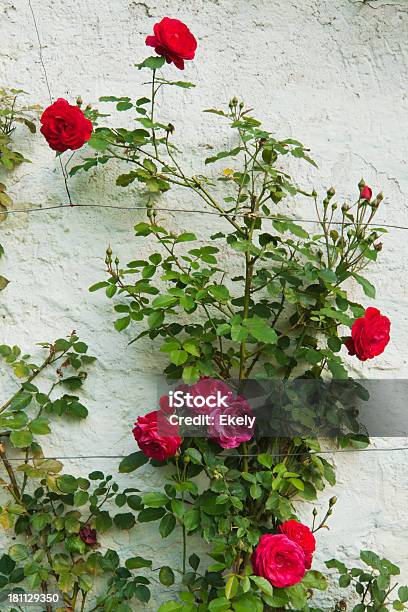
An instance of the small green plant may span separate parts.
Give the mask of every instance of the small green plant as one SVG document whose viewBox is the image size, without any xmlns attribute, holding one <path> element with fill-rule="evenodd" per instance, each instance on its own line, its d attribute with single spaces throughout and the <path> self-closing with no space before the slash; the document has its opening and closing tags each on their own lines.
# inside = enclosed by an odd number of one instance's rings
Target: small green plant
<svg viewBox="0 0 408 612">
<path fill-rule="evenodd" d="M 12 170 L 18 165 L 29 160 L 24 157 L 24 155 L 17 151 L 14 146 L 12 136 L 18 123 L 26 126 L 32 134 L 36 132 L 35 118 L 40 108 L 38 105 L 29 105 L 23 106 L 19 104 L 19 98 L 26 93 L 22 90 L 0 88 L 0 164 L 7 170 Z"/>
<path fill-rule="evenodd" d="M 73 333 L 67 338 L 61 338 L 52 343 L 40 343 L 47 354 L 39 365 L 29 354 L 23 354 L 18 346 L 0 345 L 0 356 L 12 369 L 18 384 L 18 390 L 0 406 L 0 462 L 3 468 L 0 483 L 9 499 L 0 506 L 0 525 L 7 531 L 14 530 L 13 545 L 0 558 L 0 607 L 9 602 L 8 593 L 18 594 L 39 591 L 45 594 L 58 591 L 62 594 L 64 607 L 59 610 L 92 610 L 132 612 L 132 600 L 146 603 L 150 600 L 149 580 L 135 570 L 152 567 L 152 562 L 139 556 L 129 558 L 122 564 L 117 553 L 111 549 L 100 552 L 99 536 L 112 529 L 129 530 L 135 525 L 135 511 L 142 509 L 142 500 L 135 487 L 120 491 L 112 476 L 98 470 L 92 472 L 85 478 L 72 475 L 63 471 L 63 463 L 57 459 L 44 457 L 40 442 L 41 438 L 50 434 L 53 421 L 64 418 L 67 422 L 86 419 L 88 411 L 78 395 L 87 376 L 87 370 L 94 360 L 88 353 L 88 346 Z M 102 578 L 106 579 L 104 589 L 96 588 Z M 24 455 L 20 460 L 16 460 L 16 453 Z M 46 604 L 46 610 L 51 612 L 51 604 Z"/>
<path fill-rule="evenodd" d="M 38 105 L 20 106 L 17 99 L 26 92 L 22 90 L 0 88 L 0 171 L 11 171 L 18 165 L 29 160 L 25 158 L 22 154 L 15 150 L 12 136 L 18 123 L 26 126 L 31 133 L 36 133 L 35 116 L 40 108 Z M 4 221 L 7 217 L 7 210 L 12 205 L 12 200 L 6 190 L 6 185 L 0 182 L 0 223 Z M 9 281 L 6 277 L 0 275 L 0 291 L 6 288 Z M 4 254 L 4 249 L 0 242 L 0 259 Z"/>
<path fill-rule="evenodd" d="M 399 567 L 372 551 L 365 550 L 360 552 L 360 558 L 365 567 L 357 567 L 349 568 L 343 563 L 334 559 L 325 563 L 329 569 L 336 569 L 340 575 L 338 581 L 339 587 L 353 589 L 361 601 L 352 608 L 353 612 L 384 612 L 391 609 L 402 611 L 408 609 L 408 586 L 400 585 L 392 580 L 401 573 Z M 345 602 L 339 602 L 335 609 L 340 610 L 346 609 Z"/>
</svg>

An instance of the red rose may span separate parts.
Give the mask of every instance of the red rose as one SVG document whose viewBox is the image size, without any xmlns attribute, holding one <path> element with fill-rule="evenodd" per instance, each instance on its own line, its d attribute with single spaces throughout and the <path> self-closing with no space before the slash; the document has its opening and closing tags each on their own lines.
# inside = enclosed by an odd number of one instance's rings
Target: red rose
<svg viewBox="0 0 408 612">
<path fill-rule="evenodd" d="M 350 355 L 355 355 L 362 361 L 376 357 L 382 353 L 390 340 L 390 321 L 387 316 L 382 315 L 378 309 L 370 307 L 366 309 L 364 316 L 357 319 L 353 324 L 351 333 L 351 337 L 346 340 L 345 344 L 348 349 Z"/>
<path fill-rule="evenodd" d="M 289 539 L 286 535 L 280 534 L 266 534 L 260 537 L 258 545 L 254 551 L 251 559 L 254 573 L 267 579 L 274 587 L 281 588 L 287 587 L 295 584 L 301 581 L 306 571 L 305 560 L 305 555 L 301 547 L 295 542 Z"/>
<path fill-rule="evenodd" d="M 79 532 L 80 539 L 85 543 L 89 545 L 93 545 L 97 543 L 97 533 L 95 529 L 93 529 L 87 525 L 85 525 Z"/>
<path fill-rule="evenodd" d="M 368 186 L 364 186 L 361 190 L 360 195 L 360 199 L 370 201 L 372 197 L 372 189 Z"/>
<path fill-rule="evenodd" d="M 87 119 L 82 111 L 78 106 L 70 105 L 65 99 L 59 98 L 42 113 L 41 120 L 42 126 L 40 130 L 46 139 L 51 149 L 62 153 L 68 149 L 75 150 L 83 146 L 84 143 L 89 140 L 93 129 L 91 121 Z"/>
<path fill-rule="evenodd" d="M 295 520 L 288 520 L 280 525 L 278 529 L 281 533 L 285 535 L 292 541 L 298 544 L 302 549 L 305 555 L 305 561 L 306 569 L 310 569 L 312 561 L 312 556 L 315 550 L 316 543 L 315 538 L 309 527 Z"/>
<path fill-rule="evenodd" d="M 182 442 L 181 438 L 174 434 L 178 431 L 176 427 L 170 425 L 163 414 L 160 419 L 160 434 L 159 432 L 158 411 L 153 411 L 143 416 L 139 416 L 133 430 L 134 437 L 137 442 L 139 447 L 146 456 L 160 461 L 164 461 L 170 457 L 174 456 Z"/>
<path fill-rule="evenodd" d="M 154 48 L 157 54 L 162 56 L 166 59 L 167 63 L 173 62 L 180 70 L 184 69 L 184 60 L 193 60 L 197 46 L 197 41 L 186 25 L 177 19 L 172 19 L 165 17 L 159 23 L 154 24 L 154 36 L 147 36 L 146 41 L 146 45 Z"/>
</svg>

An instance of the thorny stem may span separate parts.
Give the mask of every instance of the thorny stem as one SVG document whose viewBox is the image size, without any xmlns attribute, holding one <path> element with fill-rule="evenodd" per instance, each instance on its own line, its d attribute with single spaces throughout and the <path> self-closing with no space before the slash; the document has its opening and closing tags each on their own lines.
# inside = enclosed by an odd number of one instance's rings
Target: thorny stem
<svg viewBox="0 0 408 612">
<path fill-rule="evenodd" d="M 152 77 L 151 100 L 151 120 L 152 124 L 154 124 L 154 117 L 155 97 L 156 93 L 155 84 L 156 69 L 153 69 L 152 73 Z M 152 127 L 152 139 L 155 152 L 156 156 L 158 155 L 158 149 L 156 140 L 155 129 L 153 125 Z"/>
</svg>

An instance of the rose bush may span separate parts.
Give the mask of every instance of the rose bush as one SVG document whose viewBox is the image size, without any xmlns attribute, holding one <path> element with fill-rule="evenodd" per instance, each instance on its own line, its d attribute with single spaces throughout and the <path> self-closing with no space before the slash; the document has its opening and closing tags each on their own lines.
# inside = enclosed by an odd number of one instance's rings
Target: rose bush
<svg viewBox="0 0 408 612">
<path fill-rule="evenodd" d="M 103 96 L 101 102 L 115 103 L 118 112 L 132 112 L 131 120 L 123 127 L 111 126 L 105 115 L 87 107 L 85 112 L 60 100 L 44 112 L 42 132 L 55 150 L 77 149 L 89 141 L 90 151 L 70 171 L 70 176 L 110 163 L 124 163 L 125 170 L 115 181 L 121 189 L 137 184 L 146 202 L 146 219 L 135 226 L 137 241 L 148 239 L 149 255 L 122 265 L 109 246 L 106 252 L 107 278 L 91 287 L 92 291 L 104 289 L 108 299 L 117 298 L 115 327 L 119 332 L 134 324 L 139 327 L 135 340 L 146 336 L 157 342 L 166 359 L 165 378 L 197 396 L 206 396 L 221 388 L 228 396 L 227 408 L 195 407 L 190 413 L 207 416 L 251 414 L 251 408 L 240 389 L 251 376 L 283 380 L 349 380 L 343 347 L 362 361 L 380 355 L 389 341 L 390 321 L 376 309 L 365 307 L 349 297 L 344 284 L 353 279 L 371 301 L 375 296 L 375 287 L 360 273 L 380 255 L 382 229 L 370 229 L 383 197 L 361 181 L 351 201 L 338 202 L 332 186 L 321 195 L 299 186 L 288 172 L 286 157 L 315 165 L 308 148 L 294 138 L 279 138 L 265 128 L 235 96 L 225 109 L 205 109 L 226 121 L 236 137 L 231 149 L 215 151 L 202 166 L 216 165 L 213 174 L 190 174 L 183 166 L 179 143 L 174 143 L 174 124 L 156 120 L 158 89 L 194 87 L 189 81 L 170 81 L 157 71 L 167 62 L 183 70 L 185 61 L 194 59 L 198 42 L 183 22 L 165 17 L 145 41 L 158 55 L 146 58 L 137 68 L 150 71 L 150 97 Z M 313 589 L 326 589 L 326 578 L 311 566 L 316 546 L 315 535 L 331 515 L 336 499 L 331 498 L 326 514 L 316 523 L 318 512 L 314 509 L 311 529 L 296 519 L 300 500 L 314 501 L 327 484 L 335 485 L 334 467 L 321 453 L 317 435 L 263 437 L 234 426 L 208 425 L 208 438 L 184 437 L 168 421 L 172 411 L 168 398 L 162 396 L 158 409 L 137 418 L 133 433 L 140 450 L 123 459 L 118 470 L 127 474 L 146 464 L 158 469 L 165 463 L 172 473 L 162 491 L 149 491 L 127 502 L 138 514 L 139 523 L 158 521 L 159 536 L 166 538 L 178 527 L 182 537 L 179 595 L 160 606 L 160 611 L 260 611 L 272 608 L 310 611 Z M 203 240 L 187 229 L 173 231 L 158 217 L 157 198 L 172 188 L 188 190 L 193 201 L 220 218 L 220 230 Z M 340 394 L 340 420 L 335 442 L 343 447 L 362 447 L 370 442 L 355 418 L 355 409 Z M 309 232 L 278 206 L 298 197 L 306 198 L 316 209 L 316 231 Z M 282 391 L 283 399 L 304 416 L 317 426 L 317 419 L 299 391 Z M 195 552 L 188 554 L 188 536 L 202 537 L 213 563 L 204 564 Z M 76 535 L 85 546 L 95 546 L 100 530 L 84 521 Z M 160 568 L 159 581 L 170 588 L 177 578 L 172 568 Z M 232 393 L 229 382 L 237 378 L 239 387 Z M 148 597 L 138 584 L 139 601 Z M 117 504 L 127 503 L 118 495 Z"/>
<path fill-rule="evenodd" d="M 235 142 L 230 150 L 219 150 L 205 160 L 205 166 L 216 165 L 212 176 L 188 174 L 178 154 L 181 145 L 173 143 L 174 123 L 164 124 L 156 119 L 156 96 L 159 89 L 193 86 L 190 82 L 170 81 L 158 72 L 166 60 L 183 69 L 185 60 L 194 58 L 196 40 L 180 22 L 166 18 L 154 27 L 155 35 L 145 41 L 162 57 L 149 57 L 137 66 L 151 73 L 151 98 L 104 96 L 102 102 L 115 102 L 118 112 L 130 111 L 139 128 L 97 126 L 89 145 L 95 151 L 70 170 L 71 176 L 112 161 L 125 162 L 125 172 L 118 175 L 115 183 L 123 189 L 138 183 L 146 200 L 147 219 L 135 225 L 136 240 L 156 241 L 157 249 L 123 267 L 110 248 L 106 252 L 107 279 L 92 285 L 91 291 L 104 289 L 109 300 L 117 296 L 115 328 L 120 332 L 134 323 L 138 327 L 136 340 L 146 336 L 156 342 L 168 361 L 163 374 L 180 390 L 205 398 L 220 391 L 227 397 L 227 408 L 196 404 L 186 411 L 192 416 L 249 415 L 252 409 L 239 389 L 253 375 L 260 379 L 349 380 L 343 347 L 350 349 L 350 337 L 343 329 L 349 327 L 358 359 L 381 354 L 390 338 L 385 317 L 351 299 L 343 285 L 351 279 L 358 283 L 371 301 L 375 296 L 375 287 L 360 273 L 379 256 L 381 229 L 370 230 L 383 196 L 373 197 L 372 189 L 360 181 L 354 202 L 337 203 L 332 186 L 320 198 L 316 192 L 301 188 L 287 172 L 285 157 L 314 164 L 307 148 L 292 138 L 280 138 L 265 129 L 244 104 L 233 97 L 226 109 L 206 109 L 224 119 L 235 132 Z M 320 452 L 317 436 L 259 437 L 239 427 L 219 427 L 220 420 L 209 421 L 204 439 L 165 429 L 173 410 L 167 396 L 161 397 L 158 410 L 138 418 L 134 433 L 140 449 L 122 461 L 119 470 L 127 474 L 150 461 L 156 468 L 164 461 L 175 469 L 164 490 L 143 497 L 140 521 L 159 521 L 158 531 L 164 539 L 179 526 L 183 542 L 180 567 L 181 579 L 179 598 L 162 604 L 159 611 L 178 610 L 261 610 L 271 608 L 309 610 L 312 590 L 326 588 L 325 576 L 311 567 L 316 546 L 315 536 L 332 514 L 335 498 L 317 525 L 315 510 L 311 529 L 296 519 L 299 500 L 314 501 L 327 484 L 335 485 L 334 467 Z M 187 229 L 169 230 L 155 208 L 158 197 L 172 188 L 189 190 L 192 198 L 220 216 L 220 229 L 205 242 Z M 341 402 L 337 443 L 343 447 L 363 446 L 370 442 L 355 418 L 354 403 L 348 404 L 346 398 L 336 397 Z M 277 208 L 287 197 L 307 197 L 315 207 L 318 230 L 311 233 Z M 214 563 L 202 570 L 197 553 L 188 554 L 188 535 L 201 536 Z M 315 426 L 315 417 L 299 388 L 282 398 L 296 410 L 297 401 Z M 195 480 L 200 474 L 208 480 L 203 490 Z M 230 268 L 227 258 L 242 258 Z M 232 391 L 231 380 L 238 380 L 238 388 Z M 158 412 L 165 423 L 156 421 Z"/>
<path fill-rule="evenodd" d="M 352 278 L 372 301 L 376 288 L 360 273 L 380 255 L 378 239 L 383 230 L 371 230 L 373 219 L 383 199 L 361 180 L 353 202 L 337 203 L 332 186 L 321 197 L 298 186 L 285 167 L 286 156 L 314 165 L 308 149 L 292 137 L 279 139 L 262 125 L 240 101 L 233 97 L 226 109 L 206 109 L 226 121 L 235 133 L 235 144 L 206 158 L 204 166 L 216 165 L 213 175 L 190 175 L 179 156 L 180 145 L 173 143 L 174 123 L 164 124 L 156 119 L 156 94 L 168 87 L 193 87 L 189 82 L 168 80 L 157 72 L 166 61 L 183 69 L 185 59 L 193 59 L 196 47 L 194 36 L 178 21 L 165 18 L 154 27 L 155 37 L 147 37 L 146 44 L 154 47 L 160 57 L 147 57 L 138 67 L 151 73 L 151 96 L 138 98 L 105 96 L 100 101 L 116 103 L 117 111 L 132 111 L 139 128 L 97 126 L 89 143 L 95 152 L 70 169 L 71 176 L 114 160 L 125 163 L 126 172 L 117 176 L 116 183 L 120 189 L 138 183 L 147 202 L 147 219 L 134 226 L 137 240 L 157 241 L 158 248 L 145 259 L 134 260 L 124 267 L 109 247 L 106 253 L 107 279 L 92 286 L 91 291 L 104 289 L 109 300 L 117 296 L 115 328 L 120 332 L 134 323 L 139 327 L 136 340 L 146 336 L 156 341 L 168 361 L 163 374 L 181 390 L 206 397 L 221 389 L 228 398 L 227 407 L 192 406 L 190 414 L 216 417 L 221 414 L 248 415 L 252 411 L 239 389 L 251 376 L 283 380 L 350 380 L 342 355 L 343 346 L 350 350 L 350 338 L 343 330 L 349 328 L 358 359 L 377 356 L 384 350 L 390 336 L 385 317 L 351 299 L 343 285 Z M 158 531 L 164 539 L 179 525 L 182 537 L 180 598 L 162 604 L 160 612 L 185 609 L 199 611 L 285 609 L 308 610 L 312 589 L 326 589 L 325 577 L 312 567 L 316 532 L 326 526 L 336 500 L 331 498 L 328 510 L 316 526 L 316 510 L 311 529 L 297 520 L 297 505 L 301 499 L 313 501 L 326 484 L 335 485 L 334 467 L 321 454 L 317 436 L 259 437 L 241 429 L 208 425 L 207 438 L 182 436 L 159 427 L 156 410 L 138 418 L 134 434 L 140 449 L 122 461 L 119 470 L 127 474 L 150 461 L 157 468 L 164 461 L 175 469 L 164 490 L 143 496 L 139 521 L 160 521 Z M 220 229 L 207 240 L 200 240 L 189 230 L 170 231 L 155 209 L 157 198 L 172 188 L 189 190 L 192 198 L 220 216 Z M 333 401 L 340 404 L 337 443 L 344 447 L 370 443 L 355 418 L 354 403 L 338 394 Z M 299 196 L 309 199 L 315 208 L 318 231 L 310 232 L 279 209 L 280 202 Z M 188 535 L 201 536 L 214 563 L 200 570 L 201 561 L 196 553 L 188 554 Z M 307 406 L 299 388 L 284 397 L 284 404 Z M 165 422 L 173 412 L 167 396 L 159 400 L 161 417 Z M 195 479 L 200 474 L 208 480 L 203 490 Z M 162 581 L 166 587 L 175 581 L 174 573 Z M 241 258 L 231 269 L 227 257 Z M 231 391 L 230 381 L 238 379 L 238 389 Z M 313 426 L 317 416 L 308 411 Z"/>
</svg>

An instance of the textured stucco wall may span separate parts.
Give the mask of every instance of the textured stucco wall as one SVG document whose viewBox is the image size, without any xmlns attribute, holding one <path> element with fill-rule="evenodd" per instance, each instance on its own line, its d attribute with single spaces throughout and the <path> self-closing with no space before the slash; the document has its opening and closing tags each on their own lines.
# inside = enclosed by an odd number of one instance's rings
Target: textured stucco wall
<svg viewBox="0 0 408 612">
<path fill-rule="evenodd" d="M 94 104 L 104 94 L 140 96 L 144 77 L 132 65 L 145 56 L 144 37 L 164 14 L 185 20 L 200 40 L 196 61 L 188 64 L 184 77 L 199 84 L 194 91 L 172 93 L 163 117 L 177 124 L 177 137 L 186 150 L 186 163 L 197 169 L 206 153 L 205 144 L 231 141 L 218 118 L 200 113 L 203 108 L 222 105 L 234 94 L 244 99 L 278 135 L 295 137 L 309 145 L 320 169 L 296 165 L 300 183 L 320 189 L 334 184 L 343 197 L 354 195 L 360 176 L 386 196 L 378 217 L 384 222 L 408 225 L 407 114 L 408 2 L 371 2 L 371 6 L 350 0 L 196 0 L 186 3 L 169 0 L 138 2 L 134 0 L 32 0 L 43 45 L 43 54 L 53 96 L 74 99 L 79 94 Z M 131 332 L 120 335 L 113 330 L 111 306 L 101 293 L 88 294 L 88 286 L 103 278 L 103 256 L 109 242 L 126 262 L 148 246 L 133 237 L 132 226 L 143 214 L 95 209 L 74 209 L 38 214 L 10 216 L 0 229 L 7 256 L 0 263 L 0 272 L 12 280 L 0 298 L 0 342 L 17 343 L 29 351 L 36 341 L 50 340 L 76 329 L 98 360 L 85 386 L 90 415 L 85 425 L 55 428 L 56 434 L 45 446 L 54 454 L 125 454 L 135 449 L 129 429 L 136 416 L 154 407 L 155 386 L 146 384 L 146 374 L 158 371 L 158 356 L 150 340 L 127 347 Z M 342 454 L 336 457 L 338 483 L 334 491 L 339 499 L 329 531 L 320 534 L 317 566 L 333 556 L 356 558 L 359 548 L 371 547 L 401 563 L 403 577 L 408 581 L 407 452 Z M 404 377 L 408 372 L 405 348 L 408 342 L 407 287 L 408 244 L 405 233 L 393 230 L 385 239 L 380 262 L 369 275 L 378 285 L 378 305 L 392 319 L 392 341 L 383 357 L 361 368 L 363 376 Z M 24 0 L 0 0 L 0 84 L 26 89 L 32 102 L 49 103 L 29 4 Z M 23 166 L 8 179 L 9 190 L 19 208 L 53 205 L 67 201 L 59 167 L 40 135 L 27 140 L 22 132 L 17 135 L 32 164 Z M 75 177 L 71 186 L 75 199 L 83 203 L 136 205 L 140 200 L 136 190 L 115 188 L 113 171 Z M 115 538 L 124 555 L 141 554 L 177 566 L 178 535 L 161 542 L 154 529 L 145 527 Z M 209 217 L 168 215 L 172 227 L 191 228 L 204 238 L 218 223 Z M 66 469 L 79 473 L 99 467 L 108 472 L 116 469 L 116 462 L 66 461 Z M 148 469 L 121 480 L 147 489 L 160 484 L 158 475 Z M 174 192 L 167 199 L 174 205 L 195 203 Z M 376 440 L 377 446 L 396 446 L 404 440 Z M 0 380 L 5 389 L 10 383 L 4 374 Z M 181 76 L 174 67 L 167 70 L 174 77 Z M 322 497 L 321 504 L 334 492 L 329 489 Z M 303 504 L 308 517 L 312 506 Z M 148 609 L 157 609 L 157 598 Z"/>
</svg>

